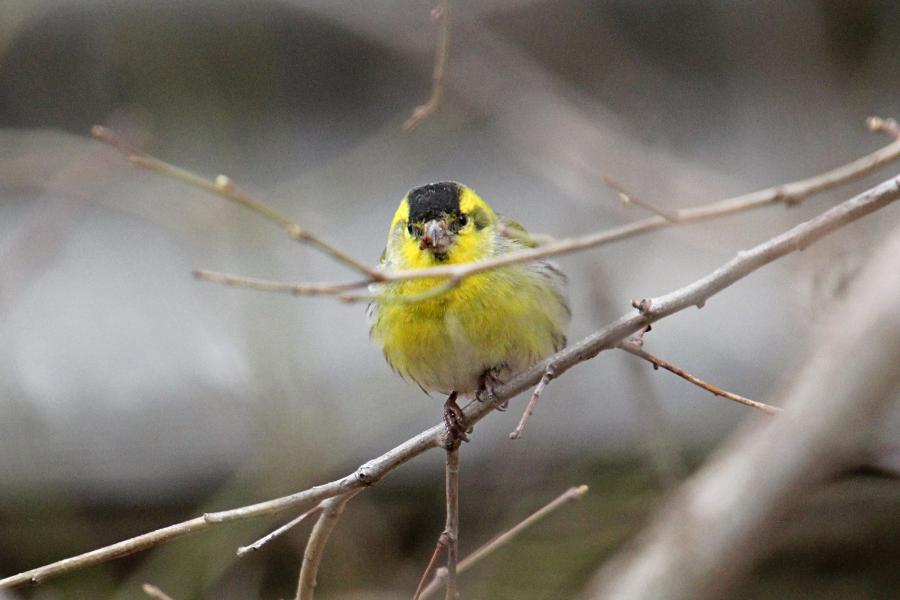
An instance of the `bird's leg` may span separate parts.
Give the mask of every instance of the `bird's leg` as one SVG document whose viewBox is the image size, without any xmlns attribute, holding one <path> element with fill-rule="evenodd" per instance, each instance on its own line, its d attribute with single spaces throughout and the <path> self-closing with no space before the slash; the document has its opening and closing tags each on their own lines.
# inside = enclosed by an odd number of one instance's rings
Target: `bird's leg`
<svg viewBox="0 0 900 600">
<path fill-rule="evenodd" d="M 499 402 L 496 397 L 494 390 L 495 386 L 502 383 L 497 377 L 499 369 L 493 368 L 486 370 L 479 378 L 479 389 L 475 397 L 482 402 L 488 401 L 499 411 L 505 411 L 508 406 L 508 401 Z"/>
<path fill-rule="evenodd" d="M 453 391 L 448 397 L 444 405 L 444 420 L 449 434 L 448 447 L 458 446 L 461 441 L 469 441 L 467 435 L 468 424 L 466 416 L 456 402 L 458 395 L 458 391 Z"/>
</svg>

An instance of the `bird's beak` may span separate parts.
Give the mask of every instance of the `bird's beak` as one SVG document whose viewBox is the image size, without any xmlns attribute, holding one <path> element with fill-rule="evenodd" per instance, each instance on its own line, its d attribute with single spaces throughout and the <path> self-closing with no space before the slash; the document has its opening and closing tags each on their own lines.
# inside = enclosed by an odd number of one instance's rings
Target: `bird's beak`
<svg viewBox="0 0 900 600">
<path fill-rule="evenodd" d="M 420 249 L 429 248 L 437 254 L 445 254 L 452 240 L 447 228 L 446 223 L 442 220 L 431 220 L 425 224 L 420 244 Z"/>
</svg>

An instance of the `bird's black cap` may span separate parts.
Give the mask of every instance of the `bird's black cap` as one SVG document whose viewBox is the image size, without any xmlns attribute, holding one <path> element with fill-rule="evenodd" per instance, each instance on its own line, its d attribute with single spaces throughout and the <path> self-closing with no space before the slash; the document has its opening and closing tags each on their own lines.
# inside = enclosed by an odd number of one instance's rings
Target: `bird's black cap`
<svg viewBox="0 0 900 600">
<path fill-rule="evenodd" d="M 446 215 L 460 216 L 460 185 L 454 182 L 437 182 L 412 189 L 408 194 L 409 212 L 409 223 L 422 223 L 442 218 Z"/>
</svg>

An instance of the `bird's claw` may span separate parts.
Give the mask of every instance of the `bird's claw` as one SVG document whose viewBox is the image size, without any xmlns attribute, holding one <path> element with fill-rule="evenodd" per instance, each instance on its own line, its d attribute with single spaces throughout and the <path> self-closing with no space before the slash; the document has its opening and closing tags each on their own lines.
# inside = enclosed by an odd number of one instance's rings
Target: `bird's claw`
<svg viewBox="0 0 900 600">
<path fill-rule="evenodd" d="M 496 385 L 500 383 L 494 371 L 495 370 L 489 369 L 480 376 L 479 383 L 479 389 L 475 397 L 481 402 L 490 402 L 495 409 L 502 412 L 508 408 L 508 400 L 499 401 L 496 396 L 494 389 Z"/>
<path fill-rule="evenodd" d="M 448 398 L 444 405 L 444 420 L 448 435 L 447 444 L 448 448 L 457 447 L 462 442 L 468 442 L 468 420 L 462 410 L 456 402 L 457 393 L 453 392 Z"/>
</svg>

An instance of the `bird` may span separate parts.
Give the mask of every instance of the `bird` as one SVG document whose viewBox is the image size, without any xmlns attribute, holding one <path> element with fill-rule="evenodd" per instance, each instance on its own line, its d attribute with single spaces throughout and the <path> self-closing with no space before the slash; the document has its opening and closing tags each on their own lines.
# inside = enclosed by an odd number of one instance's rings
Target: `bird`
<svg viewBox="0 0 900 600">
<path fill-rule="evenodd" d="M 371 336 L 381 347 L 388 364 L 405 379 L 414 382 L 427 393 L 447 394 L 443 416 L 452 440 L 467 440 L 465 417 L 456 401 L 458 397 L 493 398 L 494 387 L 566 346 L 566 332 L 571 318 L 566 277 L 552 261 L 540 259 L 471 274 L 441 293 L 430 295 L 447 279 L 427 278 L 384 282 L 373 285 L 374 297 L 367 310 Z M 404 196 L 392 220 L 379 269 L 389 272 L 473 263 L 536 246 L 522 225 L 495 212 L 472 188 L 454 181 L 442 181 L 413 188 Z"/>
</svg>

